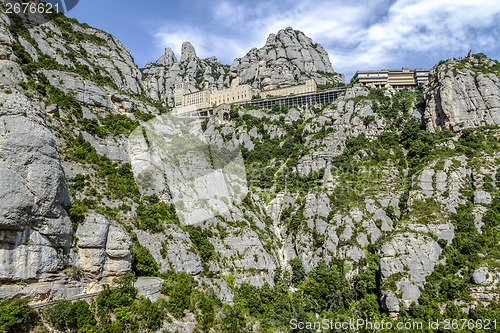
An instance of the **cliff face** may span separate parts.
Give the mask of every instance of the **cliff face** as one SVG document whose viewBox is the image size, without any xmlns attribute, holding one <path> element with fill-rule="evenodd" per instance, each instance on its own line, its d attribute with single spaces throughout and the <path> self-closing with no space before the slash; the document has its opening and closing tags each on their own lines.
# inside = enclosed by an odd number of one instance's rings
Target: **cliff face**
<svg viewBox="0 0 500 333">
<path fill-rule="evenodd" d="M 462 60 L 448 60 L 434 67 L 430 74 L 431 78 L 426 93 L 428 102 L 425 114 L 425 120 L 428 131 L 433 132 L 437 129 L 448 129 L 456 132 L 466 128 L 488 125 L 500 125 L 500 80 L 498 74 L 499 62 L 482 57 L 476 56 L 466 58 Z"/>
<path fill-rule="evenodd" d="M 79 135 L 83 123 L 99 119 L 109 113 L 126 114 L 134 118 L 133 112 L 157 112 L 151 104 L 132 97 L 142 93 L 141 73 L 127 50 L 113 36 L 61 16 L 41 25 L 31 24 L 42 19 L 34 15 L 20 17 L 1 13 L 0 18 L 0 116 L 1 121 L 0 142 L 1 221 L 0 226 L 0 280 L 4 283 L 0 287 L 0 298 L 7 298 L 53 294 L 60 297 L 81 293 L 89 281 L 107 280 L 130 271 L 130 238 L 120 225 L 100 215 L 75 220 L 74 198 L 67 186 L 67 177 L 75 176 L 74 168 L 83 174 L 94 173 L 93 169 L 85 163 L 76 163 L 68 158 L 69 139 Z M 119 160 L 127 160 L 127 151 L 117 152 L 117 147 L 124 148 L 112 139 L 94 137 L 85 133 L 100 150 Z M 103 232 L 96 235 L 92 224 L 102 226 Z M 9 284 L 25 280 L 27 285 Z M 81 279 L 83 274 L 88 278 L 87 282 Z M 95 242 L 92 237 L 99 237 Z"/>
<path fill-rule="evenodd" d="M 230 68 L 230 80 L 238 79 L 241 84 L 248 84 L 265 90 L 269 90 L 285 85 L 293 85 L 302 83 L 309 78 L 314 78 L 320 84 L 344 82 L 343 75 L 335 73 L 332 66 L 327 53 L 321 45 L 313 41 L 303 33 L 289 27 L 274 34 L 270 34 L 264 46 L 259 49 L 253 47 L 244 57 L 235 59 Z"/>
<path fill-rule="evenodd" d="M 2 103 L 0 110 L 2 126 L 0 177 L 1 185 L 1 215 L 0 230 L 2 246 L 0 253 L 0 279 L 13 281 L 34 279 L 51 272 L 61 270 L 66 267 L 65 256 L 69 253 L 72 243 L 72 227 L 67 211 L 72 204 L 72 198 L 66 186 L 55 139 L 49 128 L 44 123 L 44 112 L 39 105 L 33 103 L 25 96 L 16 90 L 8 94 L 0 92 Z M 6 68 L 5 63 L 0 67 Z"/>
<path fill-rule="evenodd" d="M 491 234 L 497 227 L 499 209 L 494 198 L 498 196 L 500 131 L 497 126 L 478 128 L 482 125 L 498 125 L 499 99 L 497 63 L 486 59 L 447 62 L 437 65 L 425 94 L 350 87 L 331 105 L 267 110 L 236 108 L 231 111 L 232 120 L 222 124 L 216 118 L 194 122 L 192 132 L 203 132 L 203 146 L 193 155 L 181 156 L 175 149 L 176 163 L 165 164 L 165 137 L 175 141 L 179 128 L 169 123 L 161 101 L 169 97 L 176 78 L 184 76 L 194 90 L 203 80 L 215 87 L 227 86 L 231 79 L 265 88 L 294 83 L 312 77 L 325 83 L 339 82 L 324 51 L 301 33 L 288 28 L 270 36 L 264 48 L 252 51 L 229 68 L 212 59 L 199 60 L 192 45 L 186 43 L 179 63 L 169 48 L 159 60 L 143 69 L 145 80 L 126 49 L 113 36 L 62 16 L 38 27 L 0 13 L 0 283 L 0 298 L 56 296 L 61 298 L 101 288 L 103 283 L 131 271 L 144 275 L 170 271 L 187 272 L 207 288 L 212 288 L 223 301 L 231 304 L 236 288 L 246 282 L 254 286 L 275 285 L 277 270 L 289 274 L 292 260 L 300 261 L 306 275 L 325 262 L 341 262 L 352 285 L 371 269 L 369 293 L 392 315 L 429 296 L 438 281 L 452 280 L 462 287 L 461 299 L 448 301 L 467 310 L 481 302 L 494 302 L 498 289 L 498 258 Z M 212 207 L 210 199 L 224 191 L 220 178 L 209 179 L 208 169 L 214 168 L 213 153 L 224 147 L 241 147 L 247 187 L 244 198 L 231 205 L 221 198 Z M 185 195 L 189 198 L 199 196 L 201 214 L 181 223 L 178 195 L 180 185 L 197 180 L 199 187 Z M 133 177 L 137 160 L 164 164 L 159 173 Z M 457 269 L 457 257 L 473 251 L 472 264 Z M 431 135 L 436 127 L 458 131 L 471 127 L 460 137 L 446 131 Z M 170 184 L 161 178 L 169 170 L 178 180 Z M 149 181 L 159 181 L 149 189 L 140 185 Z M 423 117 L 428 131 L 421 129 Z M 440 276 L 445 272 L 453 272 L 453 276 Z"/>
</svg>

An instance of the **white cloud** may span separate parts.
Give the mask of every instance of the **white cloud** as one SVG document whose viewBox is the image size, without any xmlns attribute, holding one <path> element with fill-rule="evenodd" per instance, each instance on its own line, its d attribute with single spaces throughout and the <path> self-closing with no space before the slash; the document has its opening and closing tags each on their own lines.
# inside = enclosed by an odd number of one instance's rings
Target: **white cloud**
<svg viewBox="0 0 500 333">
<path fill-rule="evenodd" d="M 213 56 L 220 57 L 221 52 L 223 53 L 224 49 L 228 48 L 232 50 L 237 54 L 244 54 L 246 51 L 237 40 L 232 40 L 224 36 L 215 34 L 209 34 L 195 27 L 171 25 L 163 25 L 154 35 L 157 41 L 157 48 L 162 49 L 165 47 L 171 47 L 179 60 L 181 55 L 180 54 L 182 43 L 189 40 L 194 47 L 198 57 L 205 58 Z"/>
<path fill-rule="evenodd" d="M 212 7 L 207 22 L 200 22 L 200 27 L 190 27 L 164 26 L 156 34 L 162 48 L 166 46 L 173 46 L 176 52 L 184 40 L 190 40 L 202 57 L 215 55 L 227 62 L 231 62 L 234 57 L 241 57 L 252 47 L 261 47 L 265 41 L 268 34 L 290 26 L 301 31 L 323 45 L 329 54 L 336 70 L 349 74 L 358 69 L 390 67 L 394 62 L 408 60 L 407 66 L 422 57 L 441 59 L 464 54 L 471 48 L 475 52 L 495 52 L 497 57 L 500 53 L 497 44 L 500 33 L 500 7 L 497 0 L 431 0 L 325 1 L 316 1 L 313 6 L 309 0 L 297 0 L 293 2 L 250 2 L 221 0 Z"/>
<path fill-rule="evenodd" d="M 237 4 L 225 0 L 218 3 L 213 7 L 212 13 L 214 20 L 221 24 L 225 26 L 230 27 L 237 25 L 244 20 L 247 15 L 250 9 L 241 3 Z"/>
</svg>

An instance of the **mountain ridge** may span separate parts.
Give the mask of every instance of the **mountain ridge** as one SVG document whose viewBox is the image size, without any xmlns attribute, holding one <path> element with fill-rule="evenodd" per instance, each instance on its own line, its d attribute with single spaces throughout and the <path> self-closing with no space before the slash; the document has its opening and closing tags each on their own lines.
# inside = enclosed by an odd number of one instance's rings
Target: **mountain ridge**
<svg viewBox="0 0 500 333">
<path fill-rule="evenodd" d="M 255 88 L 263 90 L 270 90 L 285 86 L 303 84 L 308 79 L 313 78 L 321 85 L 331 84 L 336 85 L 344 83 L 344 76 L 334 72 L 327 53 L 319 43 L 315 43 L 303 33 L 289 28 L 280 30 L 277 34 L 271 33 L 262 49 L 252 48 L 243 58 L 236 58 L 231 66 L 220 63 L 215 56 L 199 60 L 193 45 L 189 42 L 183 42 L 181 52 L 181 58 L 178 63 L 171 49 L 167 47 L 164 54 L 154 63 L 147 63 L 142 70 L 150 97 L 165 100 L 171 106 L 174 93 L 175 82 L 183 81 L 187 86 L 187 91 L 192 92 L 207 89 L 219 89 L 227 88 L 234 83 L 241 84 L 248 84 Z"/>
<path fill-rule="evenodd" d="M 241 147 L 250 193 L 229 211 L 194 226 L 181 225 L 169 190 L 147 194 L 139 188 L 131 166 L 131 151 L 161 161 L 161 147 L 147 131 L 168 129 L 167 93 L 150 86 L 184 73 L 195 90 L 205 78 L 215 87 L 229 85 L 231 79 L 256 77 L 287 83 L 287 74 L 243 66 L 240 58 L 232 70 L 210 58 L 201 60 L 187 43 L 183 65 L 175 61 L 170 51 L 142 73 L 128 52 L 114 36 L 61 16 L 37 27 L 0 13 L 0 298 L 40 301 L 104 290 L 94 307 L 103 315 L 102 328 L 132 326 L 121 314 L 130 313 L 133 321 L 151 323 L 150 329 L 181 330 L 188 324 L 205 331 L 289 330 L 289 319 L 299 315 L 306 320 L 375 316 L 405 320 L 442 319 L 443 313 L 451 318 L 497 315 L 500 281 L 498 245 L 500 128 L 493 122 L 499 114 L 498 63 L 479 55 L 460 61 L 452 58 L 434 66 L 429 86 L 415 91 L 398 91 L 351 85 L 331 105 L 268 109 L 233 107 L 227 124 L 213 117 L 198 123 L 212 147 Z M 160 301 L 149 302 L 135 295 L 129 272 L 141 277 L 158 276 L 165 280 Z M 249 51 L 248 57 L 268 57 L 276 36 L 264 48 Z M 199 154 L 186 159 L 202 171 L 212 166 Z M 140 146 L 131 146 L 129 135 L 143 132 Z M 467 106 L 459 107 L 439 96 L 449 94 Z M 123 303 L 109 304 L 110 295 L 125 295 Z M 53 327 L 49 312 L 41 312 L 43 323 Z M 292 70 L 304 65 L 286 61 L 284 68 Z M 292 28 L 281 34 L 299 40 Z M 468 122 L 455 121 L 456 115 L 466 114 Z M 159 322 L 146 318 L 144 313 L 158 315 Z M 0 301 L 0 311 L 15 306 Z M 323 76 L 311 61 L 311 73 Z M 118 277 L 112 288 L 103 287 Z M 329 78 L 337 82 L 332 67 Z"/>
</svg>

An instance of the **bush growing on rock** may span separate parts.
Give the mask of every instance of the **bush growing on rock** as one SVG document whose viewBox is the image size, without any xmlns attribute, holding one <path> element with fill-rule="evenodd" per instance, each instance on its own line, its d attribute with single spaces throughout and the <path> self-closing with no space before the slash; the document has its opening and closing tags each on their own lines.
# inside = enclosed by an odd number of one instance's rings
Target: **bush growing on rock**
<svg viewBox="0 0 500 333">
<path fill-rule="evenodd" d="M 132 268 L 138 276 L 156 276 L 158 273 L 158 265 L 153 257 L 150 252 L 149 249 L 137 243 L 131 248 L 132 262 Z"/>
</svg>

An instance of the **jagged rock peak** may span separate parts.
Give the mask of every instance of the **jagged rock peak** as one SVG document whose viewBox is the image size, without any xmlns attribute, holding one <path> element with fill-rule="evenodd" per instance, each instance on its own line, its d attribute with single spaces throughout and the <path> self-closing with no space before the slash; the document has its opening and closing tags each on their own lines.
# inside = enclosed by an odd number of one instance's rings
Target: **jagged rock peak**
<svg viewBox="0 0 500 333">
<path fill-rule="evenodd" d="M 181 53 L 181 62 L 186 61 L 187 61 L 198 58 L 197 57 L 196 52 L 194 46 L 188 41 L 187 41 L 182 44 Z"/>
<path fill-rule="evenodd" d="M 252 48 L 244 57 L 235 59 L 230 70 L 230 79 L 239 78 L 241 83 L 249 83 L 253 86 L 264 89 L 272 89 L 281 86 L 287 86 L 302 83 L 307 79 L 314 78 L 318 84 L 325 84 L 329 82 L 344 82 L 344 77 L 340 74 L 335 73 L 327 52 L 319 43 L 315 43 L 301 31 L 289 27 L 285 29 L 279 30 L 277 34 L 271 33 L 268 37 L 264 46 L 260 49 Z"/>
<path fill-rule="evenodd" d="M 156 64 L 165 66 L 173 64 L 177 62 L 177 59 L 174 53 L 171 48 L 167 47 L 166 49 L 165 47 L 165 52 L 156 62 Z"/>
<path fill-rule="evenodd" d="M 214 56 L 204 59 L 206 60 L 213 63 L 220 63 L 216 57 Z"/>
</svg>

